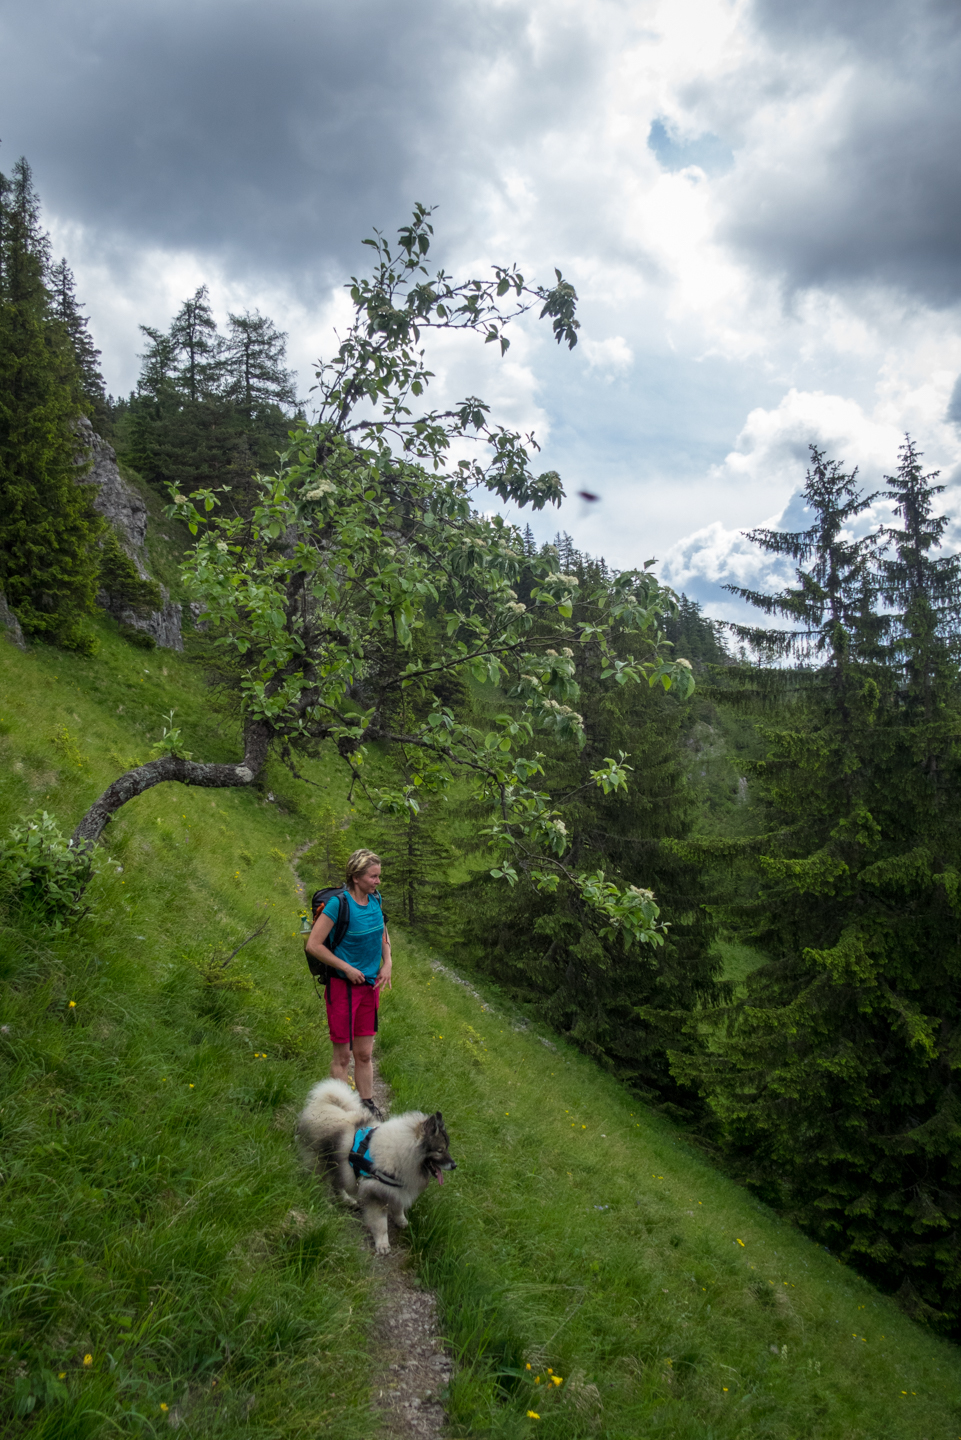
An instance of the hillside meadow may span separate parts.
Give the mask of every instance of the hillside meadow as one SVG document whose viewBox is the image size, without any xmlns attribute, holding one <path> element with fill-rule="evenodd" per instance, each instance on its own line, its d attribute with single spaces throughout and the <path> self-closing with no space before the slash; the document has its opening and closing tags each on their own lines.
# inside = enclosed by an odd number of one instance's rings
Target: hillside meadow
<svg viewBox="0 0 961 1440">
<path fill-rule="evenodd" d="M 370 1316 L 377 1270 L 355 1222 L 300 1171 L 291 1137 L 298 1103 L 327 1066 L 325 1031 L 295 933 L 300 906 L 291 863 L 305 844 L 340 823 L 353 844 L 366 838 L 333 769 L 314 763 L 303 786 L 274 766 L 256 791 L 201 791 L 163 785 L 128 806 L 108 829 L 104 868 L 90 887 L 88 915 L 59 935 L 8 910 L 0 928 L 0 1258 L 0 1377 L 4 1434 L 55 1438 L 152 1435 L 291 1437 L 369 1435 Z M 961 1437 L 961 1369 L 957 1349 L 911 1322 L 885 1297 L 764 1208 L 591 1062 L 482 987 L 473 993 L 436 965 L 458 968 L 458 959 L 396 934 L 396 989 L 385 998 L 379 1051 L 396 1106 L 443 1110 L 459 1168 L 415 1207 L 408 1242 L 422 1282 L 436 1288 L 456 1371 L 448 1399 L 451 1436 L 553 1436 L 921 1440 Z M 145 758 L 171 709 L 197 759 L 235 756 L 234 723 L 185 657 L 133 649 L 104 621 L 93 660 L 0 644 L 0 828 L 45 808 L 67 834 L 86 805 L 123 766 Z M 267 927 L 225 965 L 228 955 L 267 919 Z"/>
</svg>

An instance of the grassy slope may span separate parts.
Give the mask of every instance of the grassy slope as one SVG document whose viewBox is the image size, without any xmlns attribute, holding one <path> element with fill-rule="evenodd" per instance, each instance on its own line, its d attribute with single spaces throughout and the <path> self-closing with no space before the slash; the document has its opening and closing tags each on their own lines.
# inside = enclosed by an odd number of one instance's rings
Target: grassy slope
<svg viewBox="0 0 961 1440">
<path fill-rule="evenodd" d="M 889 1300 L 768 1211 L 688 1148 L 672 1125 L 652 1116 L 577 1051 L 513 1025 L 432 970 L 416 946 L 400 948 L 397 989 L 387 998 L 382 1041 L 383 1067 L 401 1102 L 443 1109 L 460 1169 L 413 1212 L 413 1239 L 426 1277 L 439 1288 L 453 1342 L 470 1355 L 481 1341 L 489 1350 L 454 1382 L 454 1414 L 466 1425 L 487 1412 L 495 1434 L 525 1434 L 527 1409 L 537 1412 L 544 1435 L 720 1437 L 952 1437 L 961 1433 L 961 1368 L 957 1349 L 915 1326 Z M 507 1403 L 494 1403 L 498 1373 L 513 1393 Z M 547 1366 L 566 1379 L 560 1389 L 547 1384 Z"/>
<path fill-rule="evenodd" d="M 285 813 L 256 793 L 192 791 L 165 785 L 130 805 L 109 829 L 109 870 L 92 886 L 93 912 L 68 939 L 3 926 L 0 930 L 0 1124 L 2 1128 L 0 1371 L 2 1434 L 19 1433 L 11 1408 L 30 1432 L 51 1437 L 164 1433 L 171 1412 L 186 1409 L 186 1433 L 278 1436 L 367 1434 L 364 1365 L 368 1267 L 345 1216 L 332 1210 L 299 1169 L 290 1141 L 294 1104 L 325 1067 L 318 1009 L 291 933 L 298 907 L 286 858 L 309 831 L 306 814 Z M 27 657 L 0 641 L 0 803 L 4 821 L 42 805 L 56 813 L 65 829 L 128 758 L 142 758 L 165 710 L 175 706 L 193 752 L 214 758 L 232 753 L 195 674 L 180 657 L 134 650 L 103 627 L 104 651 L 91 663 L 40 648 Z M 210 956 L 227 954 L 266 914 L 272 925 L 217 977 L 232 989 L 205 982 Z M 276 795 L 283 796 L 283 776 L 270 776 Z"/>
<path fill-rule="evenodd" d="M 290 931 L 297 906 L 286 857 L 342 805 L 335 781 L 317 766 L 318 793 L 272 772 L 269 782 L 286 811 L 255 794 L 160 788 L 136 802 L 110 827 L 109 854 L 118 864 L 95 883 L 96 909 L 69 940 L 6 928 L 0 936 L 3 1208 L 0 1212 L 0 1376 L 6 1403 L 40 1401 L 16 1426 L 50 1437 L 164 1433 L 172 1410 L 184 1408 L 186 1435 L 368 1435 L 363 1358 L 370 1263 L 353 1242 L 352 1225 L 299 1173 L 289 1136 L 296 1103 L 327 1064 L 319 1014 Z M 575 1051 L 522 1032 L 431 969 L 419 947 L 398 939 L 398 988 L 386 998 L 380 1050 L 399 1104 L 443 1109 L 461 1168 L 414 1209 L 411 1242 L 425 1278 L 440 1289 L 449 1337 L 463 1362 L 452 1392 L 453 1433 L 708 1437 L 952 1437 L 961 1434 L 961 1378 L 956 1350 L 912 1325 L 890 1302 L 754 1203 Z M 196 676 L 180 657 L 132 650 L 106 629 L 103 653 L 91 663 L 39 649 L 28 657 L 0 644 L 0 824 L 43 803 L 67 825 L 127 758 L 141 758 L 172 704 L 195 752 L 214 759 L 235 753 Z M 223 972 L 242 988 L 209 985 L 211 953 L 227 953 L 268 913 L 273 924 Z M 565 1382 L 547 1390 L 549 1365 Z"/>
</svg>

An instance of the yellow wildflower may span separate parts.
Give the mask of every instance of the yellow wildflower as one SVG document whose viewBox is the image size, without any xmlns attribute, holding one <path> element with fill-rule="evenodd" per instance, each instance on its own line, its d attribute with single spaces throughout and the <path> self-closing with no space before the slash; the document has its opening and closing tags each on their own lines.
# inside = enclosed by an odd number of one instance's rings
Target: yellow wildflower
<svg viewBox="0 0 961 1440">
<path fill-rule="evenodd" d="M 560 1386 L 563 1382 L 563 1378 L 557 1375 L 552 1375 L 552 1381 L 556 1386 Z"/>
<path fill-rule="evenodd" d="M 72 1000 L 69 1003 L 68 1008 L 76 1008 L 76 1002 Z"/>
<path fill-rule="evenodd" d="M 91 1354 L 86 1354 L 83 1358 L 83 1362 L 82 1362 L 85 1367 L 90 1367 L 93 1363 L 93 1358 Z"/>
<path fill-rule="evenodd" d="M 531 1410 L 527 1411 L 527 1418 L 531 1418 L 537 1420 L 541 1419 L 540 1418 L 539 1414 Z"/>
<path fill-rule="evenodd" d="M 160 1409 L 165 1412 L 168 1411 L 169 1408 L 167 1404 L 163 1402 L 160 1402 Z"/>
<path fill-rule="evenodd" d="M 58 1377 L 58 1379 L 63 1380 L 66 1376 L 66 1372 L 59 1372 Z"/>
</svg>

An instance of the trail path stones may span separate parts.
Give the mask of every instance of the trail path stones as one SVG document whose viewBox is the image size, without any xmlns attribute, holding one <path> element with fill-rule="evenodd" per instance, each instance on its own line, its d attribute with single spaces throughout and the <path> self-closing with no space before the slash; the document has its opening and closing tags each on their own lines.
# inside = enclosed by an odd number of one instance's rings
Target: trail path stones
<svg viewBox="0 0 961 1440">
<path fill-rule="evenodd" d="M 438 1322 L 436 1294 L 422 1287 L 413 1269 L 405 1244 L 392 1229 L 390 1256 L 371 1258 L 375 1283 L 373 1323 L 371 1329 L 371 1400 L 379 1425 L 378 1433 L 382 1440 L 442 1440 L 446 1433 L 446 1414 L 442 1397 L 453 1371 L 453 1363 L 443 1349 Z M 391 1094 L 374 1061 L 374 1100 L 385 1115 L 390 1111 Z M 291 863 L 298 895 L 306 903 L 305 889 L 295 869 L 296 861 L 310 846 L 297 850 Z M 366 1229 L 358 1228 L 358 1242 L 371 1245 Z"/>
</svg>

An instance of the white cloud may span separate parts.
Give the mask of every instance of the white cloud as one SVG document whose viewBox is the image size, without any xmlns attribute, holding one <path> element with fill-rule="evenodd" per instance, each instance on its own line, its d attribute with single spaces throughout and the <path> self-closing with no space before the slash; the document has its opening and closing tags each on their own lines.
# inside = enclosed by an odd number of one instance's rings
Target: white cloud
<svg viewBox="0 0 961 1440">
<path fill-rule="evenodd" d="M 599 342 L 588 338 L 581 343 L 591 369 L 596 369 L 605 372 L 623 373 L 631 368 L 634 358 L 633 352 L 625 339 L 617 334 Z"/>
<path fill-rule="evenodd" d="M 337 278 L 366 263 L 358 241 L 375 224 L 390 230 L 415 198 L 437 202 L 436 252 L 455 274 L 484 272 L 493 260 L 517 260 L 528 278 L 549 283 L 556 263 L 579 289 L 583 330 L 575 353 L 557 352 L 545 323 L 523 322 L 505 359 L 474 339 L 444 335 L 429 345 L 437 404 L 475 392 L 493 403 L 496 419 L 535 432 L 570 489 L 601 494 L 603 503 L 532 518 L 543 539 L 566 525 L 579 545 L 624 567 L 661 553 L 666 575 L 715 597 L 726 564 L 735 577 L 751 570 L 739 532 L 781 515 L 801 484 L 811 440 L 876 484 L 894 466 L 905 429 L 950 477 L 961 464 L 958 430 L 944 418 L 961 362 L 959 307 L 948 292 L 951 235 L 956 98 L 949 86 L 931 86 L 953 55 L 950 23 L 942 56 L 932 42 L 934 3 L 832 6 L 817 0 L 552 0 L 428 0 L 402 34 L 389 29 L 390 7 L 374 0 L 387 30 L 328 0 L 279 0 L 284 14 L 303 17 L 297 56 L 273 49 L 277 26 L 244 9 L 229 25 L 230 73 L 258 75 L 257 121 L 232 89 L 212 108 L 207 71 L 224 61 L 214 0 L 182 64 L 187 5 L 143 11 L 101 0 L 102 38 L 83 41 L 103 79 L 78 91 L 70 34 L 74 14 L 59 0 L 39 0 L 21 11 L 24 36 L 47 15 L 59 49 L 22 44 L 3 131 L 9 154 L 38 150 L 37 177 L 61 250 L 74 266 L 112 390 L 126 391 L 137 377 L 138 323 L 164 325 L 197 284 L 208 283 L 216 314 L 256 305 L 290 333 L 290 356 L 306 393 L 316 358 L 329 354 L 349 315 Z M 894 224 L 887 201 L 915 176 L 942 181 L 941 217 Z M 656 120 L 680 147 L 676 167 L 661 165 L 647 141 Z M 423 72 L 421 40 L 443 13 L 437 64 Z M 936 261 L 940 299 L 929 302 L 918 254 Z M 693 155 L 725 152 L 725 167 L 684 163 L 683 146 Z M 294 70 L 325 77 L 312 87 L 291 80 Z M 144 91 L 144 106 L 121 103 L 135 85 Z M 899 68 L 897 95 L 882 82 L 894 63 Z M 803 220 L 794 239 L 782 222 L 786 213 Z"/>
</svg>

